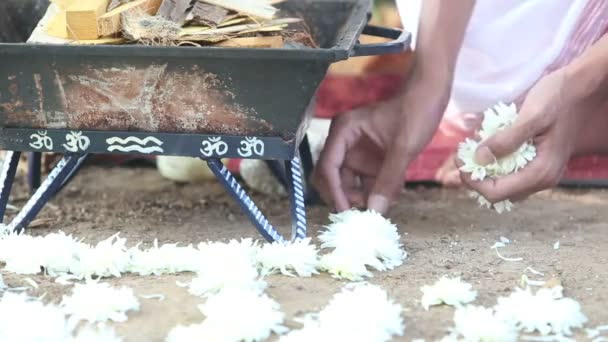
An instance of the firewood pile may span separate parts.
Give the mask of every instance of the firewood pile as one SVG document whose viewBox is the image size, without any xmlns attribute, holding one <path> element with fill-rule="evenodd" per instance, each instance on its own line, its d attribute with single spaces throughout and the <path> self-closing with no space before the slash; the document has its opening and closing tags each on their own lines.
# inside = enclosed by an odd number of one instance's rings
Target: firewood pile
<svg viewBox="0 0 608 342">
<path fill-rule="evenodd" d="M 161 46 L 208 46 L 262 48 L 280 48 L 288 46 L 317 48 L 308 28 L 302 19 L 285 15 L 278 7 L 284 0 L 51 0 L 51 6 L 45 17 L 49 21 L 40 26 L 44 28 L 44 33 L 53 39 L 60 39 L 71 44 L 88 45 L 104 45 L 139 44 Z"/>
</svg>

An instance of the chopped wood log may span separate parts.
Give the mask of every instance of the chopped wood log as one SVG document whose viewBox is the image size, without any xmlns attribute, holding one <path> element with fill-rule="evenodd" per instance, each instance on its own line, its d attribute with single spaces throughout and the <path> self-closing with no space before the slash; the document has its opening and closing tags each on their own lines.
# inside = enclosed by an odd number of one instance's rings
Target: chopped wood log
<svg viewBox="0 0 608 342">
<path fill-rule="evenodd" d="M 173 22 L 178 24 L 178 25 L 182 26 L 186 23 L 188 15 L 194 4 L 196 0 L 163 0 L 163 1 L 157 13 L 157 15 L 165 19 Z"/>
<path fill-rule="evenodd" d="M 301 22 L 303 20 L 296 18 L 283 18 L 260 23 L 238 25 L 212 29 L 206 29 L 196 32 L 190 32 L 187 36 L 183 36 L 178 39 L 183 40 L 188 40 L 197 41 L 197 36 L 206 39 L 211 36 L 227 36 L 231 34 L 237 34 L 245 31 L 249 33 L 259 31 L 270 28 L 273 30 L 278 26 Z"/>
<path fill-rule="evenodd" d="M 99 20 L 99 29 L 101 37 L 116 35 L 122 31 L 121 19 L 123 14 L 130 13 L 136 13 L 152 15 L 156 14 L 161 4 L 161 0 L 137 0 L 125 4 L 110 11 L 101 16 Z"/>
<path fill-rule="evenodd" d="M 273 19 L 277 11 L 277 9 L 270 4 L 269 0 L 200 0 L 202 1 L 214 5 L 220 6 L 238 13 L 245 14 L 251 16 L 269 20 Z"/>
<path fill-rule="evenodd" d="M 230 39 L 214 45 L 218 47 L 228 47 L 251 48 L 282 48 L 284 45 L 283 38 L 280 36 L 271 36 L 267 37 L 261 37 L 239 38 Z"/>
<path fill-rule="evenodd" d="M 208 4 L 201 1 L 197 1 L 192 8 L 188 16 L 187 21 L 191 22 L 195 25 L 216 26 L 224 22 L 231 12 L 223 7 Z"/>
<path fill-rule="evenodd" d="M 46 33 L 53 37 L 65 39 L 69 38 L 67 27 L 66 16 L 66 11 L 61 10 L 53 17 L 46 28 Z"/>
<path fill-rule="evenodd" d="M 99 17 L 105 13 L 109 4 L 109 0 L 90 0 L 86 1 L 80 1 L 72 3 L 67 9 L 66 14 L 66 22 L 69 38 L 76 40 L 92 40 L 100 37 L 99 27 L 98 23 Z"/>
</svg>

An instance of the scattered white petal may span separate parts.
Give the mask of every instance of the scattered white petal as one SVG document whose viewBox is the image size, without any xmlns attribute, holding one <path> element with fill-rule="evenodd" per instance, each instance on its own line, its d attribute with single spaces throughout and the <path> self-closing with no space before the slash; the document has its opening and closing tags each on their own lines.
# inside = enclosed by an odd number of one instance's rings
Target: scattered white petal
<svg viewBox="0 0 608 342">
<path fill-rule="evenodd" d="M 522 287 L 533 286 L 538 287 L 542 287 L 546 285 L 546 281 L 540 280 L 533 280 L 528 278 L 526 274 L 522 275 L 520 283 Z"/>
<path fill-rule="evenodd" d="M 367 267 L 380 271 L 390 270 L 401 265 L 408 255 L 399 242 L 400 238 L 397 228 L 394 224 L 380 214 L 372 211 L 349 210 L 335 215 L 330 215 L 331 222 L 319 236 L 322 243 L 321 249 L 333 249 L 330 253 L 321 257 L 320 268 L 327 271 L 335 277 L 358 281 L 371 275 Z"/>
<path fill-rule="evenodd" d="M 114 330 L 108 327 L 103 326 L 101 327 L 95 328 L 91 326 L 86 326 L 85 328 L 81 329 L 75 337 L 70 340 L 70 342 L 121 342 L 124 340 L 118 336 Z"/>
<path fill-rule="evenodd" d="M 447 341 L 458 341 L 460 340 L 470 342 L 507 342 L 516 341 L 518 334 L 514 324 L 497 316 L 493 309 L 479 306 L 468 305 L 466 306 L 457 307 L 454 316 L 454 327 L 451 335 L 446 338 Z"/>
<path fill-rule="evenodd" d="M 421 302 L 422 306 L 427 310 L 431 306 L 444 304 L 454 306 L 458 306 L 469 303 L 475 300 L 477 296 L 477 292 L 473 290 L 471 285 L 462 281 L 460 278 L 451 278 L 443 277 L 431 286 L 426 285 L 421 288 L 423 295 Z"/>
<path fill-rule="evenodd" d="M 541 272 L 536 270 L 531 267 L 527 267 L 526 270 L 527 271 L 528 271 L 536 275 L 540 276 L 544 276 L 544 273 Z"/>
<path fill-rule="evenodd" d="M 162 294 L 152 294 L 150 295 L 142 295 L 139 297 L 146 299 L 156 299 L 160 301 L 164 301 L 166 297 Z"/>
<path fill-rule="evenodd" d="M 299 240 L 293 242 L 281 243 L 276 242 L 271 244 L 267 244 L 263 245 L 257 254 L 256 258 L 261 270 L 262 275 L 281 273 L 288 276 L 294 276 L 294 273 L 301 277 L 310 277 L 314 274 L 318 274 L 317 268 L 319 261 L 318 252 L 316 246 L 311 243 L 311 238 Z"/>
<path fill-rule="evenodd" d="M 200 305 L 199 308 L 206 318 L 202 323 L 186 327 L 178 326 L 171 331 L 165 341 L 169 342 L 224 341 L 228 342 L 249 341 L 263 341 L 269 338 L 272 333 L 279 334 L 285 333 L 287 329 L 283 325 L 284 315 L 280 310 L 280 305 L 266 295 L 250 290 L 232 288 L 223 290 L 217 294 L 210 297 L 205 304 Z"/>
<path fill-rule="evenodd" d="M 66 321 L 64 313 L 58 307 L 51 305 L 44 305 L 40 300 L 28 297 L 25 293 L 17 294 L 10 292 L 6 292 L 0 300 L 0 341 L 38 342 L 55 341 L 68 341 L 71 337 L 71 330 Z"/>
<path fill-rule="evenodd" d="M 111 287 L 110 284 L 93 281 L 89 281 L 84 284 L 75 284 L 71 296 L 64 296 L 61 305 L 66 314 L 71 315 L 70 319 L 74 322 L 85 320 L 91 323 L 112 321 L 117 322 L 125 322 L 127 319 L 127 312 L 132 311 L 139 311 L 140 305 L 132 289 L 124 287 L 119 289 Z"/>
<path fill-rule="evenodd" d="M 587 321 L 586 317 L 581 311 L 580 304 L 574 300 L 569 298 L 564 298 L 562 294 L 563 288 L 559 286 L 552 288 L 541 288 L 534 294 L 529 288 L 525 290 L 518 288 L 508 297 L 499 298 L 496 308 L 497 315 L 516 324 L 519 329 L 526 333 L 538 332 L 542 335 L 554 334 L 568 336 L 572 336 L 572 329 L 578 328 L 582 328 Z"/>
<path fill-rule="evenodd" d="M 560 241 L 556 241 L 553 245 L 553 249 L 556 250 L 558 250 L 560 247 Z"/>
<path fill-rule="evenodd" d="M 501 242 L 505 244 L 509 244 L 512 242 L 509 239 L 503 236 L 501 236 L 500 239 Z"/>
<path fill-rule="evenodd" d="M 505 257 L 499 252 L 499 248 L 503 248 L 507 246 L 503 243 L 501 242 L 497 242 L 490 248 L 494 250 L 499 258 L 505 261 L 510 262 L 519 262 L 524 260 L 524 259 L 520 257 L 516 258 Z"/>
<path fill-rule="evenodd" d="M 395 336 L 402 336 L 405 328 L 401 314 L 403 310 L 401 306 L 390 300 L 387 293 L 378 286 L 367 284 L 351 284 L 344 287 L 341 292 L 335 295 L 327 306 L 317 314 L 309 316 L 304 322 L 304 328 L 294 331 L 279 340 L 289 342 L 321 340 L 332 341 L 389 341 Z"/>
</svg>

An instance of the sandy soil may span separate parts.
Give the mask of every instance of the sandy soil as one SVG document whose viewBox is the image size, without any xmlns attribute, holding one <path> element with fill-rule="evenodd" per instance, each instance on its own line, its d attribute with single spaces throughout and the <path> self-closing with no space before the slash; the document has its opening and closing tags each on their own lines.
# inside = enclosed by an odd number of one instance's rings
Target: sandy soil
<svg viewBox="0 0 608 342">
<path fill-rule="evenodd" d="M 384 287 L 405 308 L 406 332 L 403 342 L 418 338 L 434 340 L 443 336 L 451 324 L 453 309 L 439 308 L 426 312 L 419 305 L 421 285 L 433 283 L 441 275 L 461 276 L 473 284 L 480 294 L 478 304 L 493 305 L 497 296 L 506 295 L 518 282 L 525 268 L 530 266 L 562 281 L 567 293 L 581 302 L 592 326 L 608 323 L 608 292 L 603 281 L 608 278 L 608 209 L 608 193 L 603 191 L 557 191 L 543 193 L 519 206 L 513 214 L 501 215 L 479 209 L 462 192 L 434 189 L 417 189 L 406 191 L 390 217 L 398 224 L 410 257 L 404 265 L 393 272 L 378 274 L 370 281 Z M 90 168 L 83 171 L 76 179 L 39 217 L 50 220 L 49 225 L 29 230 L 33 234 L 45 234 L 58 228 L 90 241 L 99 241 L 119 231 L 134 244 L 142 240 L 149 243 L 156 237 L 162 242 L 191 242 L 258 236 L 233 202 L 215 183 L 181 186 L 162 179 L 154 169 L 112 169 Z M 163 293 L 167 298 L 163 301 L 142 299 L 141 313 L 131 314 L 128 323 L 117 325 L 118 332 L 129 341 L 161 341 L 174 325 L 200 322 L 203 318 L 195 307 L 198 300 L 176 285 L 176 280 L 188 280 L 190 275 L 159 277 L 127 277 L 111 280 L 112 283 L 133 287 L 139 295 Z M 321 308 L 343 283 L 324 275 L 308 279 L 295 279 L 279 276 L 270 278 L 270 295 L 280 302 L 290 320 L 296 315 Z M 263 210 L 277 226 L 288 228 L 289 222 L 287 200 L 256 196 Z M 40 285 L 39 293 L 47 293 L 47 300 L 58 302 L 69 289 L 42 277 L 34 277 Z M 514 243 L 502 252 L 506 255 L 524 257 L 524 262 L 503 262 L 489 248 L 501 236 L 509 237 Z M 314 235 L 327 220 L 327 209 L 320 207 L 309 209 L 310 233 Z M 24 286 L 24 278 L 4 273 L 5 281 L 12 286 Z M 24 188 L 20 185 L 20 194 L 11 201 L 15 205 L 22 205 L 25 199 Z M 561 247 L 554 251 L 553 243 L 561 241 Z M 298 326 L 291 321 L 287 325 Z"/>
</svg>

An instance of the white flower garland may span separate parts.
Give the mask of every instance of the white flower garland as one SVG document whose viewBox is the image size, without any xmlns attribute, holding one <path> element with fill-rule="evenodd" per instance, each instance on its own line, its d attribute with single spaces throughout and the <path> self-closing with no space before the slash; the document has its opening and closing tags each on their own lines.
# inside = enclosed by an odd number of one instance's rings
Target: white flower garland
<svg viewBox="0 0 608 342">
<path fill-rule="evenodd" d="M 251 239 L 244 239 L 240 241 L 233 240 L 228 243 L 200 243 L 199 248 L 200 254 L 198 262 L 199 268 L 196 276 L 189 285 L 189 292 L 194 295 L 199 296 L 208 296 L 219 293 L 222 290 L 228 288 L 235 288 L 252 290 L 257 293 L 263 292 L 266 288 L 266 284 L 261 278 L 256 263 L 256 256 L 259 248 L 258 244 Z"/>
<path fill-rule="evenodd" d="M 458 157 L 463 164 L 460 169 L 463 172 L 471 174 L 471 179 L 475 181 L 481 181 L 487 178 L 496 178 L 517 172 L 523 168 L 536 157 L 536 147 L 530 142 L 524 143 L 517 151 L 490 164 L 484 166 L 479 164 L 475 160 L 475 153 L 481 142 L 467 138 L 464 142 L 460 144 L 457 153 Z M 509 106 L 500 103 L 495 106 L 485 111 L 482 126 L 478 133 L 481 141 L 485 140 L 512 125 L 515 121 L 517 117 L 517 109 L 514 103 Z M 508 200 L 497 203 L 491 203 L 479 193 L 474 192 L 470 195 L 477 200 L 480 206 L 489 208 L 493 208 L 500 213 L 512 210 L 513 204 Z"/>
<path fill-rule="evenodd" d="M 262 276 L 279 273 L 289 276 L 311 277 L 314 274 L 318 274 L 317 268 L 319 261 L 318 251 L 315 245 L 314 246 L 309 238 L 286 243 L 280 243 L 264 244 L 258 252 L 256 257 Z"/>
</svg>

